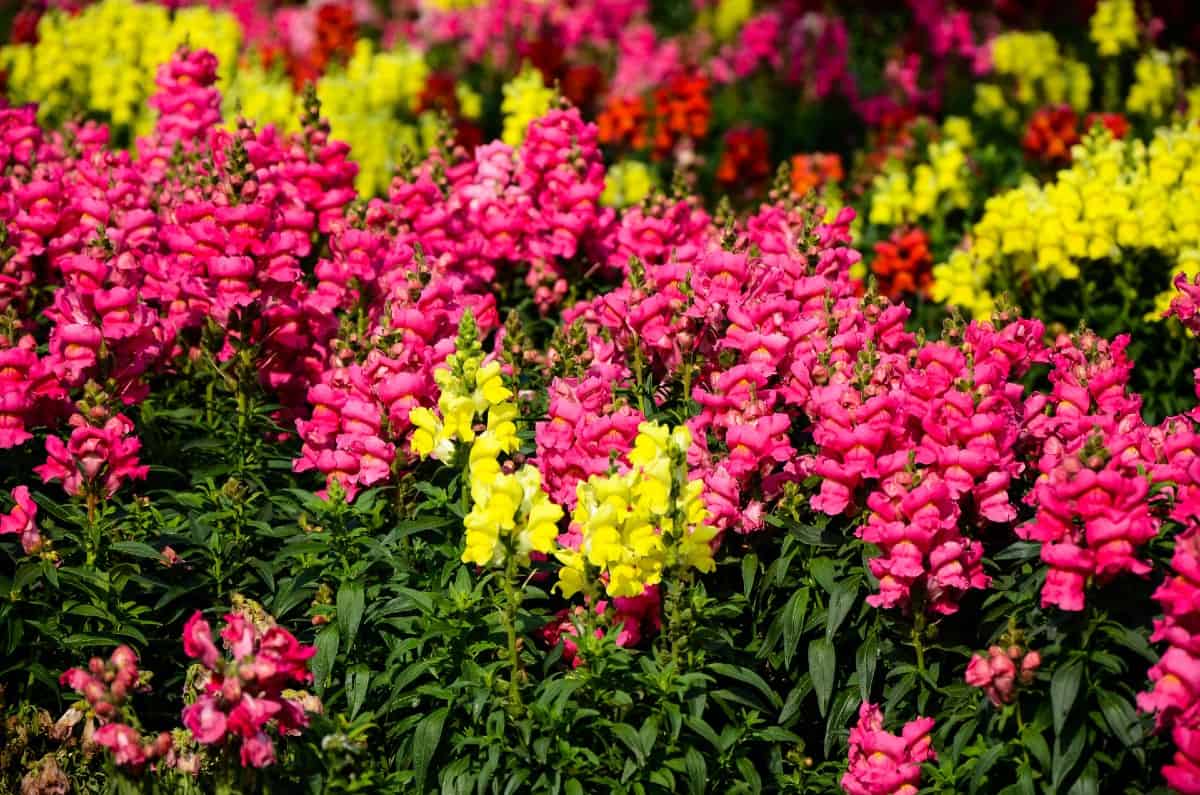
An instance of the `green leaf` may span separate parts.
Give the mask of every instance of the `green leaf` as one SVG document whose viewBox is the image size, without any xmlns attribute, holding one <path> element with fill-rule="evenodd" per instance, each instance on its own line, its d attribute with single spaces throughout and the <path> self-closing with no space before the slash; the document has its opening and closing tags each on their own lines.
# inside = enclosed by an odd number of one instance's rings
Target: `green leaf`
<svg viewBox="0 0 1200 795">
<path fill-rule="evenodd" d="M 752 553 L 747 555 L 742 561 L 741 570 L 743 582 L 743 591 L 745 596 L 749 598 L 756 579 L 758 563 L 758 557 Z"/>
<path fill-rule="evenodd" d="M 318 634 L 315 640 L 316 653 L 312 659 L 311 667 L 314 679 L 314 687 L 320 695 L 328 683 L 337 655 L 340 642 L 340 636 L 338 624 L 328 624 Z"/>
<path fill-rule="evenodd" d="M 980 787 L 985 784 L 987 780 L 986 776 L 988 772 L 1006 751 L 1006 746 L 1001 744 L 995 744 L 976 759 L 969 792 L 973 794 L 979 791 Z"/>
<path fill-rule="evenodd" d="M 652 716 L 645 720 L 639 732 L 639 739 L 641 747 L 645 756 L 649 757 L 652 753 L 659 731 L 658 721 Z"/>
<path fill-rule="evenodd" d="M 824 742 L 824 752 L 827 757 L 831 754 L 835 738 L 844 730 L 861 703 L 856 699 L 853 688 L 842 689 L 834 701 L 826 727 Z"/>
<path fill-rule="evenodd" d="M 1052 772 L 1053 792 L 1061 792 L 1068 776 L 1082 755 L 1086 742 L 1087 730 L 1076 723 L 1065 748 L 1062 744 L 1063 736 L 1056 737 Z"/>
<path fill-rule="evenodd" d="M 737 767 L 742 776 L 742 780 L 749 787 L 749 791 L 756 794 L 762 792 L 762 781 L 756 770 L 752 761 L 746 757 L 742 757 L 737 760 Z"/>
<path fill-rule="evenodd" d="M 346 680 L 346 687 L 348 706 L 351 719 L 355 718 L 365 701 L 371 676 L 369 668 L 365 665 L 360 664 L 352 667 L 347 671 Z"/>
<path fill-rule="evenodd" d="M 877 637 L 873 634 L 867 637 L 856 653 L 856 669 L 858 673 L 861 700 L 865 702 L 869 701 L 879 654 L 879 643 Z"/>
<path fill-rule="evenodd" d="M 612 731 L 614 735 L 626 745 L 636 758 L 639 766 L 645 764 L 645 755 L 639 734 L 632 726 L 624 723 L 620 723 L 612 726 Z"/>
<path fill-rule="evenodd" d="M 826 625 L 826 637 L 832 642 L 838 629 L 849 613 L 856 601 L 857 595 L 857 585 L 843 581 L 837 584 L 830 597 Z"/>
<path fill-rule="evenodd" d="M 782 701 L 775 691 L 760 675 L 753 671 L 726 663 L 714 663 L 710 667 L 716 673 L 736 679 L 753 687 L 766 696 L 771 703 L 777 708 L 782 707 Z"/>
<path fill-rule="evenodd" d="M 1142 740 L 1139 722 L 1136 713 L 1128 701 L 1113 691 L 1103 689 L 1097 692 L 1097 697 L 1105 722 L 1120 741 L 1127 747 L 1138 745 Z"/>
<path fill-rule="evenodd" d="M 119 541 L 111 544 L 109 548 L 114 551 L 123 555 L 145 559 L 160 561 L 163 559 L 160 552 L 144 542 L 132 541 Z"/>
<path fill-rule="evenodd" d="M 362 619 L 365 605 L 365 596 L 362 582 L 346 582 L 339 587 L 336 598 L 337 620 L 346 643 L 347 650 L 352 647 Z"/>
<path fill-rule="evenodd" d="M 785 667 L 790 669 L 792 660 L 797 650 L 804 626 L 810 595 L 808 588 L 803 588 L 796 591 L 788 601 L 783 611 L 783 633 L 784 643 L 783 650 Z"/>
<path fill-rule="evenodd" d="M 444 724 L 449 711 L 447 707 L 442 707 L 422 719 L 416 726 L 413 742 L 413 761 L 417 792 L 424 792 L 426 779 L 428 775 L 429 768 L 441 738 Z"/>
<path fill-rule="evenodd" d="M 835 678 L 836 653 L 832 643 L 828 638 L 821 638 L 813 640 L 809 645 L 808 650 L 809 668 L 817 698 L 819 710 L 822 717 L 826 716 L 830 698 L 833 690 Z"/>
<path fill-rule="evenodd" d="M 689 747 L 685 755 L 684 761 L 688 784 L 689 795 L 705 795 L 707 783 L 707 769 L 703 755 L 694 747 Z"/>
<path fill-rule="evenodd" d="M 1061 734 L 1063 726 L 1074 704 L 1080 687 L 1082 675 L 1082 666 L 1073 661 L 1056 669 L 1053 675 L 1051 683 L 1051 700 L 1053 715 L 1053 723 L 1056 735 Z"/>
<path fill-rule="evenodd" d="M 726 748 L 722 740 L 716 733 L 711 726 L 700 717 L 690 715 L 685 718 L 686 725 L 694 732 L 712 745 L 717 752 L 723 753 Z"/>
<path fill-rule="evenodd" d="M 1034 725 L 1027 725 L 1021 735 L 1020 740 L 1024 746 L 1037 760 L 1043 768 L 1051 767 L 1051 752 L 1048 744 L 1040 731 Z"/>
</svg>

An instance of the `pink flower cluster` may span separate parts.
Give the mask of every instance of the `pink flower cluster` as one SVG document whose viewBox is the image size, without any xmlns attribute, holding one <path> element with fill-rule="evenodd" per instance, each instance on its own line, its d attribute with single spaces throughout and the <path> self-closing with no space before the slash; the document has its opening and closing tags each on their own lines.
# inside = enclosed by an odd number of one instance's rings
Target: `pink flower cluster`
<svg viewBox="0 0 1200 795">
<path fill-rule="evenodd" d="M 590 375 L 583 378 L 556 378 L 549 386 L 548 419 L 536 423 L 536 462 L 540 468 L 548 494 L 556 503 L 573 508 L 576 501 L 576 485 L 590 476 L 605 474 L 614 463 L 628 465 L 627 454 L 632 449 L 639 425 L 645 418 L 638 410 L 627 405 L 613 406 L 613 384 L 606 379 Z"/>
<path fill-rule="evenodd" d="M 1168 643 L 1168 648 L 1148 673 L 1154 689 L 1138 695 L 1139 710 L 1155 714 L 1158 729 L 1169 732 L 1176 746 L 1173 762 L 1164 766 L 1162 773 L 1173 790 L 1190 795 L 1200 794 L 1200 608 L 1200 509 L 1200 457 L 1194 444 L 1190 449 L 1178 450 L 1175 455 L 1177 488 L 1171 518 L 1183 528 L 1176 538 L 1169 574 L 1154 594 L 1163 612 L 1163 617 L 1156 620 L 1152 641 Z"/>
<path fill-rule="evenodd" d="M 356 306 L 367 314 L 366 333 L 338 341 L 306 394 L 312 417 L 296 422 L 305 447 L 294 465 L 295 471 L 317 470 L 353 495 L 359 488 L 387 481 L 397 463 L 408 463 L 409 410 L 437 402 L 433 372 L 453 350 L 458 321 L 470 308 L 483 335 L 499 326 L 492 283 L 523 265 L 537 305 L 547 311 L 562 300 L 567 286 L 563 263 L 596 246 L 612 225 L 613 213 L 598 206 L 605 179 L 593 125 L 584 124 L 576 110 L 553 110 L 530 125 L 525 141 L 517 151 L 498 141 L 478 148 L 471 158 L 456 152 L 448 162 L 438 153 L 393 182 L 387 200 L 371 200 L 362 218 L 333 233 L 329 244 L 333 256 L 318 263 L 319 290 L 332 297 L 330 308 Z"/>
<path fill-rule="evenodd" d="M 1127 386 L 1132 363 L 1125 357 L 1128 335 L 1109 343 L 1088 333 L 1079 339 L 1059 338 L 1052 355 L 1051 393 L 1031 395 L 1026 404 L 1027 434 L 1040 445 L 1037 460 L 1038 480 L 1025 499 L 1038 510 L 1035 519 L 1017 530 L 1019 536 L 1043 543 L 1041 558 L 1049 567 L 1042 593 L 1042 605 L 1055 605 L 1065 610 L 1083 610 L 1084 591 L 1089 579 L 1104 584 L 1123 571 L 1145 576 L 1151 568 L 1137 556 L 1138 549 L 1157 534 L 1161 522 L 1153 513 L 1149 495 L 1157 454 L 1151 447 L 1150 430 L 1140 418 L 1140 399 L 1129 393 Z"/>
<path fill-rule="evenodd" d="M 841 781 L 842 790 L 850 795 L 916 795 L 919 788 L 921 764 L 936 759 L 929 734 L 934 724 L 934 719 L 925 717 L 915 719 L 904 726 L 900 735 L 891 734 L 884 730 L 882 710 L 876 705 L 863 703 L 859 711 L 859 722 L 849 733 L 849 767 Z"/>
<path fill-rule="evenodd" d="M 1041 663 L 1040 653 L 1036 651 L 1025 651 L 1015 644 L 1006 649 L 995 644 L 989 648 L 987 655 L 977 654 L 973 655 L 966 669 L 965 678 L 967 684 L 981 689 L 992 704 L 998 707 L 1012 702 L 1015 697 L 1017 683 L 1027 685 L 1031 683 Z"/>
<path fill-rule="evenodd" d="M 598 600 L 593 609 L 596 616 L 607 617 L 608 625 L 616 629 L 615 643 L 619 647 L 635 647 L 645 634 L 659 631 L 661 627 L 661 594 L 658 586 L 648 586 L 643 593 L 635 597 L 617 597 L 611 600 Z M 563 642 L 563 660 L 576 669 L 584 663 L 575 639 L 579 636 L 579 624 L 587 608 L 578 606 L 572 609 L 563 609 L 541 631 L 542 640 L 551 647 Z M 604 630 L 598 627 L 594 631 L 594 637 L 604 637 Z"/>
<path fill-rule="evenodd" d="M 33 469 L 45 482 L 60 481 L 68 494 L 75 495 L 83 494 L 111 497 L 127 479 L 145 479 L 150 467 L 139 464 L 137 455 L 141 446 L 140 441 L 132 435 L 133 423 L 122 414 L 111 416 L 98 425 L 91 422 L 82 414 L 76 413 L 69 420 L 73 429 L 66 444 L 58 436 L 49 436 L 46 441 L 47 462 Z"/>
<path fill-rule="evenodd" d="M 515 69 L 524 58 L 537 62 L 540 47 L 554 49 L 560 59 L 591 49 L 608 50 L 634 18 L 643 15 L 649 5 L 643 0 L 587 0 L 567 5 L 546 4 L 531 0 L 491 0 L 483 3 L 448 7 L 444 10 L 431 4 L 426 5 L 422 16 L 414 23 L 412 31 L 396 30 L 397 35 L 420 35 L 434 43 L 454 43 L 469 61 L 487 61 L 502 71 Z"/>
<path fill-rule="evenodd" d="M 38 509 L 26 486 L 17 486 L 10 492 L 15 505 L 7 514 L 0 514 L 0 536 L 11 534 L 19 536 L 24 552 L 28 555 L 36 554 L 43 548 L 43 540 L 35 521 Z"/>
<path fill-rule="evenodd" d="M 301 645 L 287 630 L 274 625 L 262 630 L 241 613 L 227 614 L 220 636 L 229 655 L 225 658 L 215 645 L 210 627 L 198 610 L 186 624 L 183 638 L 186 655 L 199 661 L 206 670 L 202 693 L 197 700 L 183 710 L 183 722 L 197 742 L 206 745 L 220 744 L 238 738 L 243 766 L 266 767 L 275 761 L 275 746 L 265 730 L 272 722 L 281 734 L 298 732 L 308 726 L 308 717 L 299 701 L 283 696 L 283 689 L 311 682 L 308 664 L 316 649 Z"/>
<path fill-rule="evenodd" d="M 86 701 L 90 710 L 102 724 L 91 736 L 92 742 L 108 749 L 112 754 L 117 765 L 139 771 L 152 761 L 166 756 L 172 750 L 172 737 L 165 731 L 145 739 L 138 730 L 124 721 L 124 703 L 135 690 L 144 689 L 140 681 L 137 655 L 127 646 L 119 646 L 111 655 L 107 662 L 98 657 L 92 658 L 87 669 L 73 668 L 63 674 L 60 681 L 80 694 Z"/>
</svg>

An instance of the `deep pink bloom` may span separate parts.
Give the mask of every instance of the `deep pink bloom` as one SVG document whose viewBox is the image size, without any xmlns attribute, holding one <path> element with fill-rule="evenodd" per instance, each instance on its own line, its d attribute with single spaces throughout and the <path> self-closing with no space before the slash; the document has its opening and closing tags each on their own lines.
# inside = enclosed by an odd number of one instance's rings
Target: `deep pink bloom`
<svg viewBox="0 0 1200 795">
<path fill-rule="evenodd" d="M 841 782 L 842 790 L 850 795 L 915 795 L 918 790 L 922 763 L 936 758 L 929 735 L 934 723 L 933 718 L 919 718 L 906 724 L 898 737 L 883 730 L 883 714 L 876 705 L 865 703 L 860 706 L 858 724 L 851 729 L 849 741 L 849 767 Z"/>
</svg>

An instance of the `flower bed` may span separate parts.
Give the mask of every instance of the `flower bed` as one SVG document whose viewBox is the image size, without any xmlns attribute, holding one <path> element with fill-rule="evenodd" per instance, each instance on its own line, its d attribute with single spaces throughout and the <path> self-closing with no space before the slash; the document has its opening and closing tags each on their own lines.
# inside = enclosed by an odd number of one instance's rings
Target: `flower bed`
<svg viewBox="0 0 1200 795">
<path fill-rule="evenodd" d="M 1102 0 L 1083 9 L 914 1 L 871 18 L 803 4 L 471 3 L 261 5 L 218 2 L 181 8 L 104 0 L 26 8 L 11 21 L 0 125 L 0 790 L 27 793 L 104 792 L 678 792 L 1200 792 L 1200 391 L 1200 168 L 1194 15 L 1171 4 Z"/>
</svg>

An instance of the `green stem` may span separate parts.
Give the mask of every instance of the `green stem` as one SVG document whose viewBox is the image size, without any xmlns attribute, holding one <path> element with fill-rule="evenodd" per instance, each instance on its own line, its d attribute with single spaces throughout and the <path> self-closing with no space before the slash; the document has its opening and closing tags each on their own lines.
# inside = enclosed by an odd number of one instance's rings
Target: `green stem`
<svg viewBox="0 0 1200 795">
<path fill-rule="evenodd" d="M 88 543 L 86 562 L 89 567 L 94 566 L 97 560 L 99 545 L 99 540 L 95 518 L 98 499 L 94 491 L 89 488 L 87 496 L 87 531 L 86 535 Z"/>
<path fill-rule="evenodd" d="M 516 557 L 510 554 L 503 577 L 503 584 L 505 599 L 504 609 L 502 615 L 507 637 L 507 643 L 510 671 L 507 706 L 510 715 L 515 718 L 520 716 L 523 710 L 520 692 L 520 663 L 517 639 L 517 620 L 521 603 L 521 593 L 514 583 L 517 572 Z"/>
<path fill-rule="evenodd" d="M 247 413 L 248 403 L 246 395 L 239 378 L 237 393 L 237 437 L 239 464 L 239 473 L 246 469 L 246 430 L 248 422 Z"/>
<path fill-rule="evenodd" d="M 647 407 L 645 399 L 645 388 L 644 367 L 640 345 L 635 344 L 634 349 L 634 364 L 636 384 L 637 397 L 639 409 L 643 416 L 647 416 Z"/>
<path fill-rule="evenodd" d="M 919 671 L 923 679 L 927 676 L 922 639 L 922 635 L 924 627 L 924 617 L 921 613 L 916 615 L 911 635 L 912 644 L 915 652 L 917 665 Z"/>
<path fill-rule="evenodd" d="M 1028 752 L 1028 749 L 1023 739 L 1025 725 L 1024 724 L 1019 695 L 1014 703 L 1016 720 L 1019 734 L 1018 740 L 1026 767 L 1032 767 Z"/>
</svg>

